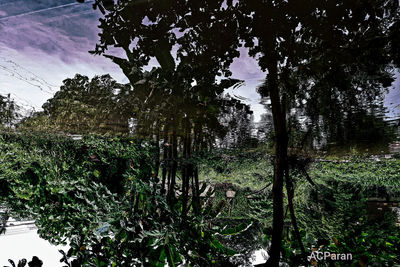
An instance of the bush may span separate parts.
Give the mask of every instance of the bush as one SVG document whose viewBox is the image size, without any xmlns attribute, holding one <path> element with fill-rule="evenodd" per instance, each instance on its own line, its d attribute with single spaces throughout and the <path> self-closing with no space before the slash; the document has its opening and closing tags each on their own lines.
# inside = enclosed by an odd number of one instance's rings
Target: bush
<svg viewBox="0 0 400 267">
<path fill-rule="evenodd" d="M 392 266 L 400 263 L 399 228 L 395 226 L 396 218 L 388 212 L 384 220 L 378 220 L 368 215 L 366 202 L 369 197 L 379 197 L 388 198 L 397 197 L 400 193 L 398 184 L 400 167 L 398 160 L 383 160 L 378 162 L 360 158 L 349 162 L 322 162 L 314 164 L 311 169 L 310 175 L 318 186 L 314 187 L 305 182 L 299 182 L 295 202 L 296 212 L 303 235 L 303 241 L 308 248 L 314 247 L 324 251 L 343 253 L 352 253 L 354 262 L 347 262 L 348 266 L 359 266 L 360 261 L 373 266 Z"/>
<path fill-rule="evenodd" d="M 69 266 L 132 266 L 139 265 L 164 266 L 167 261 L 171 267 L 184 262 L 200 266 L 216 266 L 226 264 L 228 255 L 235 253 L 225 248 L 215 237 L 215 232 L 207 221 L 215 215 L 212 208 L 204 209 L 197 216 L 191 213 L 185 218 L 180 217 L 182 205 L 179 200 L 173 205 L 169 205 L 161 193 L 152 163 L 153 148 L 146 143 L 112 138 L 86 137 L 77 141 L 61 136 L 4 134 L 0 141 L 0 164 L 1 202 L 5 203 L 12 216 L 34 218 L 40 235 L 54 244 L 69 244 L 71 249 L 63 254 L 63 261 Z"/>
</svg>

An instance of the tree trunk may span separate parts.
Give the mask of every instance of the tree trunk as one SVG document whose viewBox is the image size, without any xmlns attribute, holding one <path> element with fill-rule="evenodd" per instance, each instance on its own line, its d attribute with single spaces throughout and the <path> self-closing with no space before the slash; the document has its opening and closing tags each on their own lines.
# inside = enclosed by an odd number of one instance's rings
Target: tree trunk
<svg viewBox="0 0 400 267">
<path fill-rule="evenodd" d="M 198 215 L 200 210 L 200 202 L 199 183 L 198 170 L 198 166 L 196 162 L 192 167 L 193 168 L 192 173 L 193 171 L 192 184 L 192 201 L 193 211 L 195 215 Z M 193 139 L 193 148 L 192 153 L 194 154 L 200 151 L 201 147 L 202 137 L 202 128 L 201 124 L 197 124 L 194 126 Z"/>
<path fill-rule="evenodd" d="M 165 191 L 166 184 L 167 170 L 168 172 L 169 166 L 169 159 L 168 154 L 169 156 L 168 131 L 168 124 L 166 123 L 164 127 L 164 131 L 163 148 L 163 155 L 162 174 L 161 193 L 163 195 L 165 194 L 166 190 Z"/>
<path fill-rule="evenodd" d="M 158 182 L 159 177 L 160 160 L 161 156 L 160 139 L 160 133 L 158 120 L 155 127 L 156 134 L 155 135 L 155 141 L 156 149 L 155 167 L 155 171 L 154 176 L 157 180 L 157 184 Z"/>
<path fill-rule="evenodd" d="M 201 205 L 200 200 L 200 192 L 199 183 L 198 170 L 197 166 L 194 166 L 192 182 L 192 193 L 193 195 L 192 200 L 193 210 L 195 215 L 198 215 L 200 212 Z"/>
<path fill-rule="evenodd" d="M 299 244 L 301 250 L 303 263 L 307 266 L 308 266 L 307 257 L 305 249 L 301 238 L 296 218 L 293 204 L 294 192 L 294 186 L 292 181 L 290 177 L 289 168 L 287 167 L 285 171 L 286 181 L 286 188 L 288 200 L 288 207 L 290 212 L 291 220 L 291 224 L 292 224 L 295 236 Z"/>
<path fill-rule="evenodd" d="M 168 203 L 170 204 L 174 203 L 175 199 L 175 191 L 176 177 L 177 169 L 178 151 L 177 144 L 178 146 L 177 139 L 176 131 L 173 127 L 171 139 L 172 137 L 171 148 L 171 154 L 170 161 L 172 162 L 171 169 L 169 172 L 168 177 L 168 183 L 169 181 L 168 187 L 168 191 L 167 195 Z M 172 126 L 175 127 L 175 125 Z"/>
<path fill-rule="evenodd" d="M 190 129 L 189 122 L 187 119 L 185 122 L 185 126 L 183 142 L 183 152 L 182 173 L 182 217 L 185 218 L 188 212 L 188 200 L 189 196 L 190 178 L 192 176 L 191 171 L 191 163 L 189 162 L 190 158 L 191 151 L 190 150 L 191 143 L 190 136 Z M 185 221 L 184 218 L 183 221 Z"/>
<path fill-rule="evenodd" d="M 282 248 L 282 236 L 284 220 L 283 207 L 283 185 L 285 169 L 287 168 L 287 156 L 288 142 L 286 121 L 285 98 L 281 101 L 278 84 L 277 65 L 277 61 L 275 57 L 271 57 L 270 63 L 268 67 L 268 73 L 267 78 L 268 86 L 264 90 L 268 89 L 268 91 L 271 100 L 275 137 L 275 149 L 274 172 L 272 194 L 273 192 L 273 226 L 271 246 L 269 253 L 270 257 L 265 265 L 275 267 L 279 266 L 280 255 Z"/>
</svg>

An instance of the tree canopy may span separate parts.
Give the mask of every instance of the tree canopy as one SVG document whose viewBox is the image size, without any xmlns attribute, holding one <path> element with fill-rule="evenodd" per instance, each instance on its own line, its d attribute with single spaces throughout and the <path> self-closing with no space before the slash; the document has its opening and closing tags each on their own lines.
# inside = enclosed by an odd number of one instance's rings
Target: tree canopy
<svg viewBox="0 0 400 267">
<path fill-rule="evenodd" d="M 35 114 L 30 118 L 24 120 L 20 127 L 26 129 L 54 131 L 74 134 L 93 133 L 102 133 L 127 134 L 129 130 L 128 120 L 133 112 L 134 108 L 130 105 L 131 114 L 123 113 L 127 109 L 124 105 L 121 100 L 125 95 L 125 91 L 129 90 L 129 86 L 118 83 L 108 75 L 96 76 L 90 80 L 88 77 L 78 74 L 73 78 L 65 79 L 59 91 L 55 93 L 54 97 L 48 100 L 43 105 L 43 111 Z"/>
<path fill-rule="evenodd" d="M 290 179 L 287 159 L 288 147 L 287 114 L 290 109 L 297 106 L 306 106 L 307 115 L 316 123 L 320 116 L 337 119 L 342 114 L 349 114 L 357 107 L 376 100 L 393 81 L 393 70 L 396 55 L 392 53 L 396 44 L 390 40 L 398 34 L 392 29 L 399 19 L 399 1 L 321 1 L 317 2 L 305 0 L 303 1 L 238 1 L 238 10 L 243 15 L 240 23 L 241 36 L 249 50 L 249 55 L 257 56 L 260 67 L 268 72 L 264 85 L 258 90 L 262 96 L 268 96 L 271 100 L 275 137 L 276 151 L 273 193 L 274 197 L 274 217 L 272 243 L 268 265 L 278 266 L 280 256 L 283 219 L 283 204 L 282 195 L 285 176 L 286 186 L 293 224 L 296 232 L 296 223 L 290 199 L 293 195 L 293 186 Z"/>
<path fill-rule="evenodd" d="M 256 57 L 261 68 L 268 73 L 264 83 L 259 89 L 261 96 L 270 98 L 275 138 L 275 169 L 273 181 L 274 217 L 272 243 L 268 266 L 278 266 L 280 256 L 283 221 L 283 188 L 285 179 L 292 220 L 292 224 L 297 228 L 291 200 L 293 196 L 293 186 L 288 165 L 288 140 L 287 115 L 292 108 L 302 107 L 312 122 L 311 129 L 317 126 L 321 118 L 332 124 L 351 119 L 358 110 L 365 110 L 366 104 L 376 102 L 393 80 L 393 70 L 398 62 L 399 55 L 396 41 L 399 37 L 399 4 L 397 0 L 361 1 L 313 1 L 309 0 L 291 1 L 266 1 L 262 0 L 248 1 L 160 1 L 114 1 L 96 0 L 94 7 L 100 9 L 104 16 L 100 21 L 100 40 L 93 52 L 110 58 L 119 65 L 133 85 L 139 81 L 142 68 L 149 64 L 151 58 L 155 58 L 160 66 L 160 75 L 169 85 L 162 88 L 184 88 L 196 81 L 196 92 L 207 99 L 216 92 L 221 92 L 226 86 L 215 87 L 215 77 L 221 76 L 221 83 L 234 81 L 226 78 L 232 74 L 229 67 L 235 57 L 239 56 L 238 48 L 242 45 L 248 48 L 249 56 Z M 109 46 L 120 47 L 125 51 L 126 59 L 105 54 Z M 170 90 L 172 102 L 185 91 Z M 161 94 L 149 87 L 147 95 Z M 167 102 L 162 97 L 161 103 Z"/>
<path fill-rule="evenodd" d="M 7 96 L 0 95 L 0 125 L 5 128 L 11 128 L 21 116 L 20 112 L 20 108 L 11 97 L 9 93 Z"/>
</svg>

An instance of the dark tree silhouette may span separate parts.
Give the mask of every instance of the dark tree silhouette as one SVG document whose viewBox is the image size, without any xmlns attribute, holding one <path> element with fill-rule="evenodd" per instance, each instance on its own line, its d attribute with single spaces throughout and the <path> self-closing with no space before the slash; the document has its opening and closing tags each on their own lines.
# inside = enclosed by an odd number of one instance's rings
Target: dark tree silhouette
<svg viewBox="0 0 400 267">
<path fill-rule="evenodd" d="M 288 154 L 288 143 L 287 116 L 289 109 L 298 106 L 306 106 L 307 115 L 316 120 L 321 115 L 349 112 L 353 106 L 362 105 L 367 101 L 372 102 L 384 92 L 384 88 L 390 85 L 393 80 L 392 70 L 396 56 L 393 52 L 396 46 L 391 40 L 397 39 L 399 33 L 394 27 L 398 24 L 399 14 L 398 1 L 310 1 L 306 0 L 296 1 L 238 1 L 238 10 L 242 14 L 240 22 L 241 35 L 252 56 L 259 56 L 259 66 L 268 73 L 264 85 L 259 88 L 261 96 L 270 97 L 275 135 L 275 167 L 273 185 L 273 209 L 274 213 L 272 243 L 267 266 L 278 266 L 280 256 L 283 225 L 283 189 L 285 176 L 289 202 L 293 194 L 293 186 L 290 178 L 287 160 Z M 296 229 L 295 215 L 292 214 L 292 223 Z"/>
<path fill-rule="evenodd" d="M 234 57 L 240 55 L 236 48 L 239 42 L 235 28 L 237 24 L 232 3 L 222 10 L 215 12 L 217 7 L 221 7 L 224 1 L 220 0 L 201 5 L 185 1 L 152 1 L 148 2 L 122 1 L 115 3 L 111 1 L 96 1 L 94 5 L 105 15 L 100 21 L 100 41 L 93 53 L 102 54 L 120 66 L 132 86 L 132 91 L 128 92 L 125 100 L 136 104 L 136 133 L 153 139 L 154 143 L 160 145 L 156 159 L 156 166 L 161 165 L 162 169 L 161 178 L 162 188 L 167 187 L 168 198 L 174 203 L 177 171 L 181 170 L 182 187 L 183 217 L 189 209 L 187 199 L 191 182 L 193 200 L 191 205 L 196 212 L 199 205 L 199 187 L 197 167 L 193 164 L 192 155 L 198 151 L 212 149 L 216 138 L 224 135 L 226 131 L 219 120 L 223 113 L 230 112 L 225 104 L 231 100 L 222 96 L 224 89 L 240 84 L 239 80 L 227 78 L 231 74 L 229 67 Z M 125 52 L 126 59 L 107 54 L 108 47 L 119 47 Z M 145 67 L 149 65 L 150 59 L 156 60 L 159 66 L 154 66 L 151 71 L 145 71 Z M 208 37 L 199 42 L 197 37 L 200 32 Z M 240 108 L 244 104 L 234 103 Z M 227 27 L 232 31 L 224 31 Z"/>
<path fill-rule="evenodd" d="M 159 80 L 167 81 L 165 88 L 188 88 L 193 81 L 197 82 L 196 93 L 208 100 L 217 90 L 223 90 L 226 86 L 215 87 L 215 75 L 230 76 L 229 65 L 237 54 L 241 39 L 249 50 L 249 55 L 257 57 L 260 67 L 268 73 L 264 84 L 258 89 L 261 96 L 270 98 L 275 138 L 275 156 L 273 184 L 273 233 L 268 266 L 278 266 L 280 258 L 283 223 L 283 190 L 285 182 L 290 205 L 293 194 L 293 186 L 288 169 L 288 139 L 287 116 L 290 109 L 302 105 L 314 122 L 320 115 L 336 120 L 335 113 L 348 112 L 367 101 L 373 102 L 393 80 L 392 70 L 399 61 L 399 50 L 396 42 L 399 38 L 399 4 L 397 0 L 359 1 L 337 1 L 285 0 L 271 1 L 259 0 L 219 1 L 158 0 L 150 1 L 112 1 L 96 0 L 94 6 L 102 11 L 100 41 L 94 53 L 105 54 L 109 46 L 120 47 L 126 52 L 127 59 L 106 55 L 119 65 L 133 84 L 141 83 L 140 71 L 154 57 L 161 67 Z M 149 85 L 146 96 L 162 95 Z M 175 100 L 183 91 L 173 91 L 171 101 Z M 292 205 L 290 207 L 292 223 L 297 228 Z M 176 137 L 172 140 L 173 154 L 176 154 Z M 177 55 L 176 62 L 172 54 L 173 49 Z M 177 136 L 173 130 L 172 136 Z"/>
<path fill-rule="evenodd" d="M 27 263 L 29 267 L 41 267 L 43 266 L 43 262 L 36 256 L 33 256 L 31 261 L 29 263 L 25 258 L 18 261 L 18 262 L 17 266 L 14 261 L 10 259 L 8 260 L 12 267 L 22 267 L 26 266 Z"/>
</svg>

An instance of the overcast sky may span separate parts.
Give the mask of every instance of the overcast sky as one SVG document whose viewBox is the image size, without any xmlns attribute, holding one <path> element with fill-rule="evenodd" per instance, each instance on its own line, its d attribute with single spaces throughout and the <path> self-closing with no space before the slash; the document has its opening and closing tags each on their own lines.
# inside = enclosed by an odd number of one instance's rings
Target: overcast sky
<svg viewBox="0 0 400 267">
<path fill-rule="evenodd" d="M 0 94 L 10 93 L 15 100 L 26 107 L 34 107 L 37 111 L 45 101 L 52 96 L 66 78 L 71 78 L 77 73 L 91 77 L 107 73 L 120 82 L 128 82 L 119 68 L 106 58 L 89 54 L 88 51 L 93 49 L 98 39 L 98 25 L 99 12 L 92 9 L 92 1 L 88 1 L 84 4 L 80 4 L 73 0 L 0 0 Z M 232 66 L 233 76 L 246 81 L 245 85 L 230 93 L 245 99 L 251 104 L 257 121 L 263 110 L 263 106 L 259 104 L 260 98 L 254 89 L 266 75 L 259 70 L 256 60 L 246 57 L 246 51 L 242 50 L 241 57 L 235 60 Z M 400 87 L 397 83 L 396 89 L 391 91 L 386 100 L 387 105 L 392 108 L 400 103 Z"/>
</svg>

